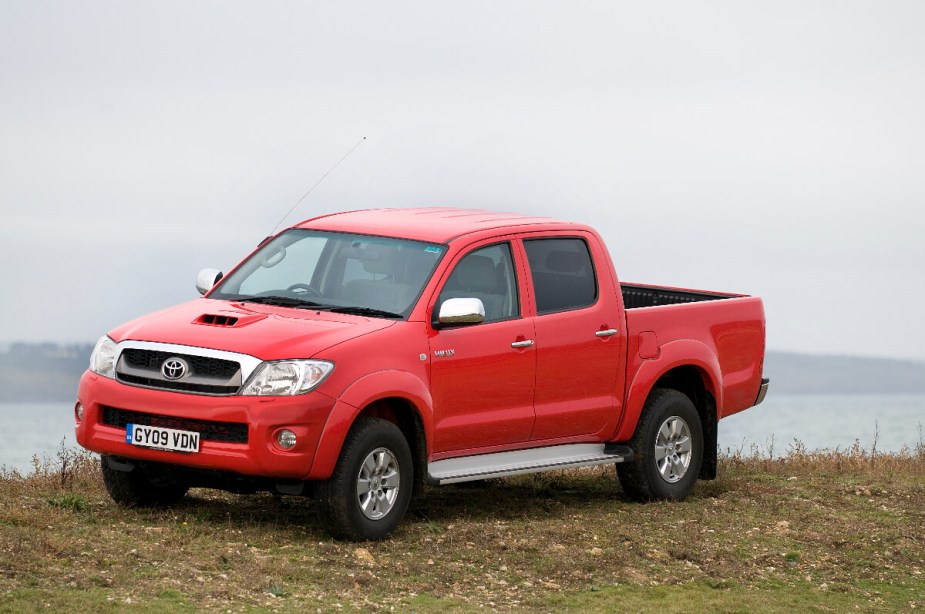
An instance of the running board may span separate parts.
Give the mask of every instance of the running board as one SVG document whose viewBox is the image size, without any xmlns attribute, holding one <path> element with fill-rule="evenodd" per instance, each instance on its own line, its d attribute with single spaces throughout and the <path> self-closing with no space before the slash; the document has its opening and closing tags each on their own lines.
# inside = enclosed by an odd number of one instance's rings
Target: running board
<svg viewBox="0 0 925 614">
<path fill-rule="evenodd" d="M 611 464 L 632 460 L 632 451 L 627 445 L 611 444 L 570 444 L 454 458 L 428 463 L 428 482 L 435 484 L 445 484 L 479 480 L 562 469 Z"/>
</svg>

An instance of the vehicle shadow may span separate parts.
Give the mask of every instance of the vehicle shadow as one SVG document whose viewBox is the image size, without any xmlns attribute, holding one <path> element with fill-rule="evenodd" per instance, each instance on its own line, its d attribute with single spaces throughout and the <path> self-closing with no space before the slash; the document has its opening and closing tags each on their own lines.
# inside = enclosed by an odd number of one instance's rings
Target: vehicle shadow
<svg viewBox="0 0 925 614">
<path fill-rule="evenodd" d="M 641 504 L 632 501 L 624 494 L 612 467 L 529 475 L 444 486 L 427 487 L 422 496 L 413 502 L 403 522 L 407 528 L 420 523 L 446 525 L 461 521 L 566 520 L 577 513 L 591 510 L 598 513 L 617 513 Z M 317 519 L 314 501 L 309 497 L 282 496 L 273 494 L 237 495 L 207 490 L 194 490 L 183 502 L 171 508 L 171 512 L 181 514 L 196 521 L 236 529 L 259 529 L 274 530 L 284 526 L 308 540 L 329 539 Z M 722 494 L 719 483 L 698 483 L 690 499 L 717 497 Z"/>
<path fill-rule="evenodd" d="M 405 525 L 423 522 L 450 523 L 463 520 L 497 520 L 563 517 L 589 507 L 630 505 L 611 467 L 608 472 L 601 469 L 539 474 L 451 485 L 427 487 L 419 498 L 413 502 L 404 520 Z M 324 538 L 325 534 L 317 519 L 314 502 L 310 497 L 281 496 L 272 494 L 238 495 L 209 490 L 194 490 L 181 502 L 171 507 L 171 511 L 200 522 L 225 525 L 231 528 L 257 527 L 276 528 L 283 526 L 298 527 L 313 537 Z"/>
</svg>

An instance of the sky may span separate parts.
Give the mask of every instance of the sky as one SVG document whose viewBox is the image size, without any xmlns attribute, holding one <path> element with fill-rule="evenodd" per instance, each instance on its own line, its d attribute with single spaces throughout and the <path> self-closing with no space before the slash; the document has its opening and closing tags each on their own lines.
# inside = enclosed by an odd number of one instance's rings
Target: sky
<svg viewBox="0 0 925 614">
<path fill-rule="evenodd" d="M 284 222 L 285 226 L 319 214 L 358 208 L 456 206 L 551 216 L 591 224 L 604 235 L 621 280 L 754 294 L 765 301 L 769 350 L 925 359 L 925 273 L 925 35 L 925 3 L 916 1 L 595 2 L 156 2 L 7 0 L 0 4 L 0 328 L 0 341 L 90 342 L 125 320 L 198 296 L 193 285 L 200 267 L 229 269 L 266 237 L 304 192 L 362 138 L 366 139 Z"/>
</svg>

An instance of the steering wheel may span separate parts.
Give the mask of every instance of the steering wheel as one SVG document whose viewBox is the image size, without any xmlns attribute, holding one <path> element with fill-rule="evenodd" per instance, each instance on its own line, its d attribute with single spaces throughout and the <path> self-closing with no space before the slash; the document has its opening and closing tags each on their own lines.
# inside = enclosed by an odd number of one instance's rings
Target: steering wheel
<svg viewBox="0 0 925 614">
<path fill-rule="evenodd" d="M 322 293 L 311 285 L 304 283 L 296 283 L 289 286 L 286 290 L 298 294 L 308 294 L 317 297 L 321 297 Z"/>
</svg>

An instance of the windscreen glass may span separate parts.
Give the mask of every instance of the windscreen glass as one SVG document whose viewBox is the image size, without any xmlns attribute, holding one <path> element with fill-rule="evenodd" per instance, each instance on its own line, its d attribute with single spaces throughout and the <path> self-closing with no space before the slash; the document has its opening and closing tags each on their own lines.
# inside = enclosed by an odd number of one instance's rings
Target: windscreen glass
<svg viewBox="0 0 925 614">
<path fill-rule="evenodd" d="M 367 315 L 386 317 L 407 317 L 445 251 L 445 246 L 393 238 L 293 229 L 274 238 L 248 259 L 244 264 L 222 281 L 208 298 L 259 302 L 286 306 L 321 308 L 335 311 L 361 313 L 365 310 Z"/>
</svg>

